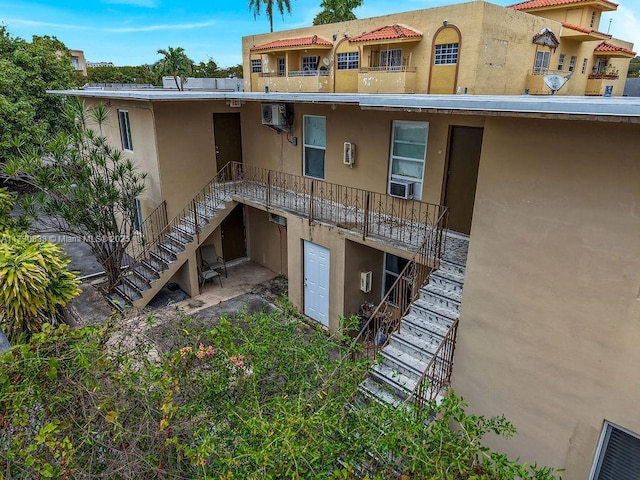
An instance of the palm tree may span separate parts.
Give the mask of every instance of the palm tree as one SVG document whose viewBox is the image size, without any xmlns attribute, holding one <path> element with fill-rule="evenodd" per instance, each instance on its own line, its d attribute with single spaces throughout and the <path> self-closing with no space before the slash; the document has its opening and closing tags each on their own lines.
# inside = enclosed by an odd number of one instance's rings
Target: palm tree
<svg viewBox="0 0 640 480">
<path fill-rule="evenodd" d="M 333 23 L 357 19 L 352 10 L 360 6 L 363 2 L 363 0 L 323 0 L 320 6 L 324 9 L 313 19 L 313 25 L 317 25 Z"/>
<path fill-rule="evenodd" d="M 284 16 L 284 12 L 286 8 L 287 13 L 291 13 L 291 9 L 290 0 L 249 0 L 249 10 L 253 12 L 254 20 L 261 12 L 261 4 L 264 3 L 265 5 L 266 14 L 269 20 L 270 24 L 270 32 L 273 32 L 273 8 L 275 4 L 279 12 Z"/>
<path fill-rule="evenodd" d="M 169 46 L 167 50 L 163 49 L 158 49 L 156 53 L 165 56 L 156 63 L 157 70 L 163 75 L 168 75 L 172 76 L 177 86 L 178 90 L 184 90 L 184 85 L 186 82 L 186 78 L 192 73 L 194 62 L 186 55 L 185 50 L 181 47 L 173 48 Z"/>
</svg>

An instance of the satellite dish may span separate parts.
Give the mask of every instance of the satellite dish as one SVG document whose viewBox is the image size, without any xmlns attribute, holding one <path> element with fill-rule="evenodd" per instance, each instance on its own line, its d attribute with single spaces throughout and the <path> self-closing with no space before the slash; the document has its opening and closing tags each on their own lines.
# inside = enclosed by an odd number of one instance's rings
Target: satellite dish
<svg viewBox="0 0 640 480">
<path fill-rule="evenodd" d="M 329 66 L 330 62 L 329 58 L 328 57 L 324 57 L 322 60 L 322 62 L 325 66 Z"/>
<path fill-rule="evenodd" d="M 567 81 L 571 78 L 573 72 L 569 72 L 569 74 L 564 76 L 556 74 L 549 74 L 544 76 L 543 80 L 546 85 L 551 91 L 552 95 L 553 94 L 562 88 Z"/>
</svg>

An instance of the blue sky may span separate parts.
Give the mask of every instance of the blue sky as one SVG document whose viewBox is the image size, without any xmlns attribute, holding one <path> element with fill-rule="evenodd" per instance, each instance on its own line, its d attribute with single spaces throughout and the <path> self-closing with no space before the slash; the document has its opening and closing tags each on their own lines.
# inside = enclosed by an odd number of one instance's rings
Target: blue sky
<svg viewBox="0 0 640 480">
<path fill-rule="evenodd" d="M 248 0 L 207 1 L 129 0 L 49 0 L 45 1 L 23 0 L 0 0 L 0 23 L 7 26 L 11 35 L 29 39 L 34 35 L 50 35 L 58 37 L 70 48 L 83 50 L 88 61 L 110 61 L 117 65 L 137 65 L 156 62 L 160 58 L 155 52 L 160 48 L 183 46 L 190 58 L 197 62 L 213 58 L 221 68 L 241 63 L 241 36 L 269 32 L 269 23 L 264 13 L 255 20 L 247 8 Z M 616 12 L 604 14 L 599 30 L 607 31 L 611 19 L 610 33 L 616 37 L 635 42 L 635 50 L 640 52 L 640 0 L 617 0 L 620 5 Z M 364 0 L 363 6 L 355 10 L 357 17 L 362 18 L 450 4 L 459 2 L 455 0 L 405 0 L 401 2 L 386 0 Z M 310 26 L 314 17 L 320 10 L 320 0 L 291 0 L 293 14 L 274 15 L 274 31 Z M 516 0 L 495 0 L 491 3 L 506 6 L 517 2 Z"/>
</svg>

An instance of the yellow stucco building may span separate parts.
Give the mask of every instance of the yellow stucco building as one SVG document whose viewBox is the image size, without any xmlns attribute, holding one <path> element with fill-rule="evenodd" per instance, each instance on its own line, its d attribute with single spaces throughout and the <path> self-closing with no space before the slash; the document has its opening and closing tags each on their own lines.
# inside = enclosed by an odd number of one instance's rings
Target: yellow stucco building
<svg viewBox="0 0 640 480">
<path fill-rule="evenodd" d="M 599 31 L 602 12 L 615 11 L 618 5 L 607 0 L 532 0 L 505 7 L 478 1 L 359 20 L 243 37 L 243 64 L 246 91 L 301 92 L 476 94 L 550 94 L 552 89 L 543 82 L 546 75 L 558 75 L 565 84 L 557 93 L 564 95 L 622 95 L 629 60 L 635 56 L 632 44 Z"/>
</svg>

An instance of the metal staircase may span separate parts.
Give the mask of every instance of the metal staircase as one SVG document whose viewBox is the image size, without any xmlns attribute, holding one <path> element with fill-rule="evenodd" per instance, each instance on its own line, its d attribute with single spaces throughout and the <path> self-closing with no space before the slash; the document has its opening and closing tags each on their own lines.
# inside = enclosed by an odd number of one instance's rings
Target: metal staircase
<svg viewBox="0 0 640 480">
<path fill-rule="evenodd" d="M 115 308 L 121 311 L 126 307 L 132 305 L 139 308 L 145 307 L 190 258 L 195 259 L 196 250 L 222 222 L 235 206 L 226 176 L 220 173 L 200 192 L 188 204 L 174 219 L 158 228 L 157 219 L 152 221 L 153 213 L 143 224 L 141 237 L 131 245 L 132 255 L 127 269 L 115 290 L 108 298 Z"/>
<path fill-rule="evenodd" d="M 365 396 L 397 406 L 409 401 L 417 401 L 421 403 L 435 398 L 450 379 L 456 328 L 459 316 L 464 280 L 464 266 L 451 262 L 441 261 L 438 269 L 430 274 L 429 283 L 420 289 L 419 297 L 410 304 L 408 312 L 401 320 L 399 329 L 391 334 L 386 345 L 381 349 L 378 359 L 359 388 Z"/>
</svg>

